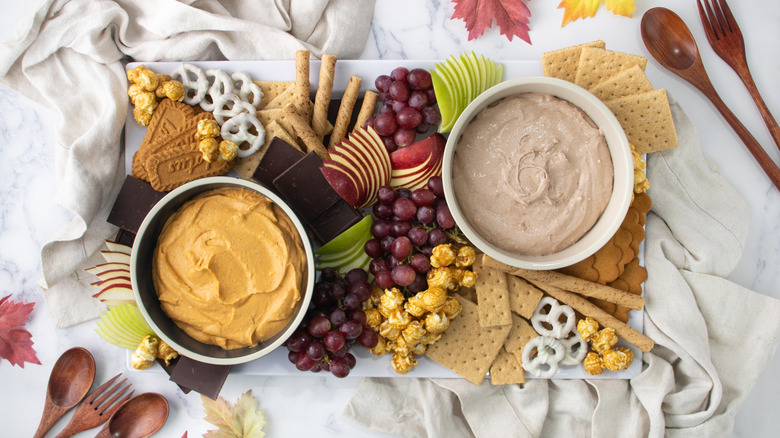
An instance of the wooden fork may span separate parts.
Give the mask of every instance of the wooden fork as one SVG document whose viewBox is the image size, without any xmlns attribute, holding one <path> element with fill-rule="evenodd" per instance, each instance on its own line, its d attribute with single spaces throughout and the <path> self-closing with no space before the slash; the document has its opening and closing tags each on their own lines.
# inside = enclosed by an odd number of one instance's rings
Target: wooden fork
<svg viewBox="0 0 780 438">
<path fill-rule="evenodd" d="M 780 128 L 764 102 L 755 84 L 747 65 L 744 40 L 741 32 L 725 0 L 704 0 L 704 6 L 701 0 L 697 0 L 699 12 L 708 41 L 715 52 L 739 75 L 755 102 L 776 144 L 780 149 Z"/>
<path fill-rule="evenodd" d="M 131 386 L 131 384 L 123 385 L 127 380 L 126 378 L 121 381 L 112 387 L 113 382 L 122 375 L 120 373 L 90 393 L 79 405 L 70 421 L 64 429 L 58 434 L 56 438 L 65 438 L 70 437 L 75 434 L 98 426 L 107 421 L 126 401 L 132 397 L 134 391 L 132 391 L 123 398 L 114 404 Z M 106 402 L 106 399 L 113 394 L 115 395 L 111 399 Z M 99 395 L 103 395 L 99 399 L 95 400 Z"/>
</svg>

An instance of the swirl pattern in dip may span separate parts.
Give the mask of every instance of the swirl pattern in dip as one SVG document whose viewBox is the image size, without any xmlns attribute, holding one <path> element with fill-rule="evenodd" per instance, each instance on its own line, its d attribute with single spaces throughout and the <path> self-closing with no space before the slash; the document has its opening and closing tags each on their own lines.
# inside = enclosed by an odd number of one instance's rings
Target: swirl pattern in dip
<svg viewBox="0 0 780 438">
<path fill-rule="evenodd" d="M 455 150 L 453 165 L 453 188 L 459 207 L 472 226 L 485 240 L 506 251 L 533 256 L 547 255 L 569 247 L 589 230 L 606 208 L 612 193 L 613 183 L 613 166 L 605 138 L 589 117 L 573 104 L 545 93 L 524 93 L 505 98 L 482 110 L 464 130 Z"/>
<path fill-rule="evenodd" d="M 229 349 L 252 346 L 272 336 L 284 327 L 293 317 L 304 286 L 306 255 L 297 229 L 282 209 L 264 196 L 251 190 L 224 188 L 205 193 L 184 204 L 166 223 L 159 237 L 153 261 L 153 280 L 163 311 L 185 332 L 199 341 Z"/>
</svg>

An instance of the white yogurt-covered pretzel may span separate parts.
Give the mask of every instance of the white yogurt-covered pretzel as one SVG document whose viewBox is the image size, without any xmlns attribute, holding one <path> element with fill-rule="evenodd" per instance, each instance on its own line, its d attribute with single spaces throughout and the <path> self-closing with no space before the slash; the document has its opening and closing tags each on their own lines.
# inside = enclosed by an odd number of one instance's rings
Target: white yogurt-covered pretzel
<svg viewBox="0 0 780 438">
<path fill-rule="evenodd" d="M 240 147 L 237 152 L 237 157 L 242 158 L 248 157 L 258 151 L 265 142 L 265 131 L 262 125 L 254 115 L 247 113 L 242 113 L 229 119 L 222 125 L 221 132 L 221 137 L 225 140 L 231 141 Z M 241 150 L 240 145 L 244 142 L 249 143 L 249 148 Z M 251 133 L 251 129 L 254 125 L 257 135 Z"/>
<path fill-rule="evenodd" d="M 564 346 L 556 339 L 545 336 L 538 336 L 530 341 L 524 346 L 522 356 L 523 368 L 530 373 L 539 378 L 551 378 L 558 372 L 558 364 L 563 360 L 566 350 Z M 535 356 L 531 357 L 532 351 L 536 352 Z M 547 365 L 547 369 L 543 369 L 543 365 Z"/>
<path fill-rule="evenodd" d="M 209 82 L 203 70 L 196 66 L 191 64 L 181 64 L 171 75 L 172 79 L 180 80 L 184 88 L 184 93 L 183 102 L 189 105 L 198 105 L 204 98 L 208 90 Z M 194 94 L 190 93 L 194 90 Z"/>
<path fill-rule="evenodd" d="M 558 339 L 565 338 L 574 329 L 576 321 L 575 313 L 571 307 L 559 304 L 558 301 L 551 297 L 544 297 L 538 305 L 531 319 L 533 327 L 540 335 L 552 337 Z M 541 312 L 549 306 L 549 310 L 546 314 Z M 562 322 L 560 320 L 562 315 L 567 318 Z"/>
<path fill-rule="evenodd" d="M 205 97 L 200 103 L 201 108 L 208 112 L 213 112 L 220 97 L 229 93 L 234 93 L 233 81 L 227 73 L 220 69 L 211 69 L 204 72 L 210 84 L 208 91 L 208 95 L 211 99 L 210 103 Z"/>
<path fill-rule="evenodd" d="M 255 84 L 247 73 L 241 72 L 232 73 L 232 80 L 235 86 L 238 90 L 237 94 L 239 95 L 242 100 L 249 103 L 255 107 L 259 105 L 263 95 L 259 86 Z"/>
<path fill-rule="evenodd" d="M 256 113 L 256 109 L 250 104 L 241 100 L 241 98 L 237 95 L 232 93 L 228 93 L 222 95 L 217 99 L 213 114 L 220 126 L 224 125 L 226 119 L 233 118 L 240 114 L 245 113 L 252 115 Z"/>
<path fill-rule="evenodd" d="M 565 354 L 563 359 L 561 360 L 560 365 L 567 366 L 572 366 L 579 365 L 583 360 L 588 350 L 588 345 L 586 341 L 582 340 L 579 334 L 575 330 L 572 336 L 568 338 L 559 340 L 565 350 Z"/>
</svg>

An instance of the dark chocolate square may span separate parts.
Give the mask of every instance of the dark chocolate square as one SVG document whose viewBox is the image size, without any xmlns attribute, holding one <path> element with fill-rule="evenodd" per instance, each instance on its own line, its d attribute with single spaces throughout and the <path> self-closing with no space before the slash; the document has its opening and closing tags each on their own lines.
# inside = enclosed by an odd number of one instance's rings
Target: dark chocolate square
<svg viewBox="0 0 780 438">
<path fill-rule="evenodd" d="M 148 183 L 129 175 L 126 178 L 109 215 L 107 219 L 108 222 L 134 234 L 138 232 L 138 230 L 146 215 L 157 202 L 165 196 L 167 192 L 159 192 L 155 190 Z"/>
<path fill-rule="evenodd" d="M 216 365 L 203 363 L 184 356 L 181 356 L 170 375 L 170 380 L 179 385 L 197 392 L 210 398 L 216 400 L 232 367 L 231 365 Z"/>
<path fill-rule="evenodd" d="M 304 223 L 310 223 L 342 199 L 330 185 L 319 169 L 322 163 L 314 152 L 310 152 L 274 179 L 273 183 L 281 195 Z"/>
<path fill-rule="evenodd" d="M 276 177 L 277 177 L 302 158 L 304 154 L 278 137 L 274 137 L 268 146 L 257 167 L 252 178 L 265 187 L 273 191 L 274 193 L 279 194 L 273 182 Z"/>
<path fill-rule="evenodd" d="M 121 244 L 132 248 L 136 234 L 121 228 L 120 228 L 115 238 L 115 243 Z"/>
<path fill-rule="evenodd" d="M 309 228 L 315 235 L 320 242 L 324 243 L 328 242 L 358 222 L 363 218 L 362 214 L 342 199 L 341 199 L 325 212 L 308 224 Z"/>
</svg>

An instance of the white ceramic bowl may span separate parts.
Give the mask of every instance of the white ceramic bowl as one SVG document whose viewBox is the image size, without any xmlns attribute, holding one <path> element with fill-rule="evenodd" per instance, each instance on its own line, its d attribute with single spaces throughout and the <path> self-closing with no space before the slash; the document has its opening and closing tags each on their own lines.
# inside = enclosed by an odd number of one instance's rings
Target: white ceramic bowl
<svg viewBox="0 0 780 438">
<path fill-rule="evenodd" d="M 305 229 L 290 207 L 276 195 L 260 185 L 249 181 L 231 177 L 211 177 L 197 180 L 181 186 L 170 192 L 154 206 L 144 219 L 133 244 L 131 255 L 131 280 L 136 300 L 143 315 L 149 325 L 160 338 L 182 355 L 205 363 L 225 365 L 245 363 L 266 355 L 281 345 L 296 329 L 304 317 L 311 299 L 315 277 L 315 269 L 313 251 Z M 178 327 L 162 310 L 152 280 L 152 257 L 157 245 L 158 237 L 167 219 L 181 207 L 184 203 L 205 192 L 224 187 L 242 188 L 255 191 L 270 199 L 286 213 L 295 226 L 302 241 L 307 258 L 304 287 L 293 318 L 285 327 L 272 337 L 255 346 L 229 350 L 195 340 Z"/>
<path fill-rule="evenodd" d="M 588 257 L 604 246 L 617 231 L 625 217 L 631 201 L 633 189 L 633 162 L 628 141 L 620 124 L 610 110 L 598 99 L 586 90 L 574 84 L 559 79 L 542 77 L 528 77 L 505 81 L 484 92 L 468 105 L 456 122 L 448 137 L 443 160 L 443 185 L 451 212 L 459 227 L 468 239 L 489 256 L 506 264 L 527 269 L 543 270 L 560 268 L 574 264 Z M 452 181 L 452 168 L 455 151 L 463 130 L 481 110 L 502 98 L 526 92 L 544 92 L 568 101 L 585 112 L 602 131 L 606 139 L 614 170 L 613 189 L 612 195 L 605 210 L 590 230 L 574 244 L 558 252 L 542 256 L 531 256 L 510 252 L 490 243 L 478 234 L 463 215 L 454 192 Z"/>
</svg>

